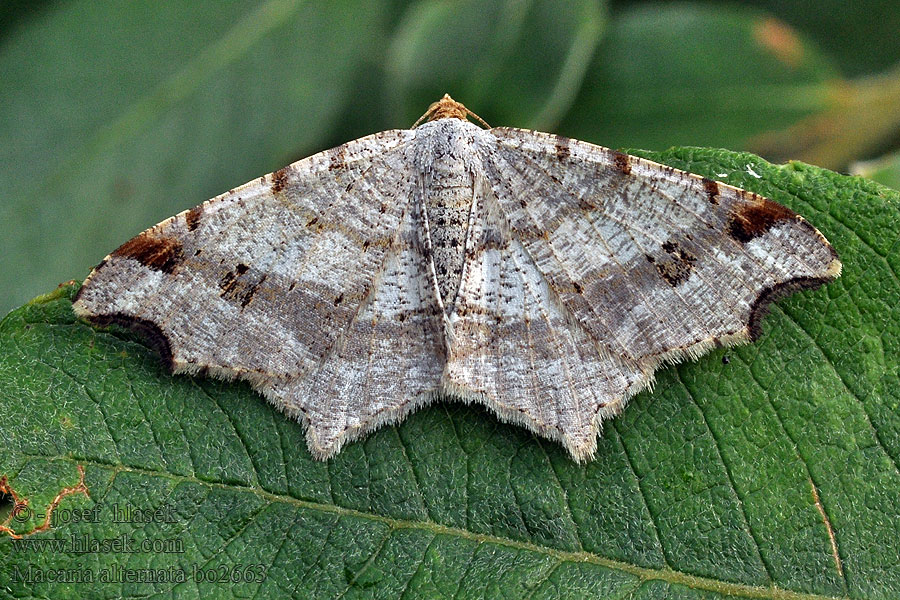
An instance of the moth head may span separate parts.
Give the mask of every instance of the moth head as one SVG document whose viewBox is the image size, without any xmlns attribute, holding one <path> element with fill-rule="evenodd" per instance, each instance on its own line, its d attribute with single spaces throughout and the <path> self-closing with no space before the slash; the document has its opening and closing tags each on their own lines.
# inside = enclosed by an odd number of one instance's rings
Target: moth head
<svg viewBox="0 0 900 600">
<path fill-rule="evenodd" d="M 431 121 L 446 118 L 455 118 L 465 120 L 470 116 L 477 120 L 483 127 L 490 129 L 489 125 L 477 115 L 464 106 L 462 103 L 455 101 L 449 94 L 445 94 L 441 99 L 431 104 L 424 114 L 414 123 L 413 128 L 414 128 L 424 121 Z"/>
</svg>

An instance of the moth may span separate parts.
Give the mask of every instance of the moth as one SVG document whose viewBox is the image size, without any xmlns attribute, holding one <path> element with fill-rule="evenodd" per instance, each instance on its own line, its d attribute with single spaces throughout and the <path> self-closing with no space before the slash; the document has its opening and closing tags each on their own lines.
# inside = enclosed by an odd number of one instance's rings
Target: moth
<svg viewBox="0 0 900 600">
<path fill-rule="evenodd" d="M 383 131 L 314 155 L 241 186 L 157 224 L 116 249 L 93 270 L 76 295 L 74 312 L 98 325 L 119 324 L 143 331 L 173 372 L 245 380 L 280 410 L 305 424 L 309 450 L 317 459 L 329 458 L 345 444 L 446 394 L 485 405 L 500 418 L 562 443 L 577 462 L 593 457 L 602 420 L 620 412 L 629 398 L 650 385 L 657 367 L 758 338 L 766 306 L 789 291 L 816 287 L 839 276 L 841 264 L 834 249 L 817 229 L 791 210 L 756 194 L 630 155 L 553 134 L 473 123 L 465 106 L 444 95 L 412 129 Z"/>
</svg>

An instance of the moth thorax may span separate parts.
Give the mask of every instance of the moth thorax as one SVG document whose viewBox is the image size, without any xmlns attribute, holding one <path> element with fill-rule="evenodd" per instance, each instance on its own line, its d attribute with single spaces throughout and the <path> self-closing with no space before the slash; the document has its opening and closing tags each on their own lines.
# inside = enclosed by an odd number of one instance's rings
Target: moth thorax
<svg viewBox="0 0 900 600">
<path fill-rule="evenodd" d="M 473 199 L 473 187 L 471 175 L 462 167 L 454 169 L 438 169 L 425 199 L 425 206 L 429 223 L 430 242 L 437 282 L 438 292 L 448 313 L 452 309 L 460 284 L 465 254 L 466 239 L 468 228 L 469 215 Z"/>
</svg>

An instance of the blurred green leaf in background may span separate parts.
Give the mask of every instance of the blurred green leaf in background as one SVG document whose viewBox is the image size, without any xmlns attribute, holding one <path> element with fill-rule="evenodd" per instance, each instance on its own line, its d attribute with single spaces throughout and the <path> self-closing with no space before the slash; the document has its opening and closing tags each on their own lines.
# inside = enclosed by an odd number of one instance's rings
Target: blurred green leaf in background
<svg viewBox="0 0 900 600">
<path fill-rule="evenodd" d="M 190 540 L 183 560 L 208 565 L 267 562 L 267 583 L 242 587 L 109 585 L 94 588 L 98 597 L 240 595 L 413 597 L 900 598 L 900 406 L 898 380 L 900 235 L 897 193 L 868 181 L 844 177 L 799 163 L 775 167 L 748 154 L 667 147 L 710 146 L 754 152 L 776 162 L 794 159 L 900 186 L 900 11 L 893 0 L 836 1 L 654 2 L 587 0 L 275 0 L 223 1 L 17 0 L 0 6 L 0 315 L 68 279 L 80 280 L 112 249 L 149 226 L 239 184 L 317 151 L 383 129 L 408 127 L 439 97 L 448 92 L 491 124 L 552 130 L 605 146 L 649 149 L 649 157 L 770 195 L 803 213 L 832 239 L 846 266 L 837 283 L 779 305 L 761 343 L 728 353 L 665 371 L 655 394 L 643 394 L 604 433 L 597 462 L 574 466 L 560 450 L 473 408 L 440 404 L 349 448 L 332 463 L 309 462 L 299 426 L 284 419 L 244 387 L 166 376 L 136 339 L 93 330 L 71 318 L 71 285 L 19 308 L 0 324 L 0 470 L 34 506 L 47 506 L 62 487 L 74 485 L 82 463 L 92 499 L 177 508 L 176 523 L 138 528 L 81 524 L 70 531 L 97 537 L 131 536 Z M 11 570 L 32 561 L 48 568 L 116 562 L 117 556 L 44 554 L 22 558 L 5 536 L 0 542 L 0 597 L 83 595 L 84 586 L 10 586 Z M 131 566 L 170 565 L 178 556 L 134 554 Z M 11 495 L 0 493 L 0 523 L 11 517 Z M 74 493 L 64 501 L 90 508 L 94 500 Z"/>
</svg>

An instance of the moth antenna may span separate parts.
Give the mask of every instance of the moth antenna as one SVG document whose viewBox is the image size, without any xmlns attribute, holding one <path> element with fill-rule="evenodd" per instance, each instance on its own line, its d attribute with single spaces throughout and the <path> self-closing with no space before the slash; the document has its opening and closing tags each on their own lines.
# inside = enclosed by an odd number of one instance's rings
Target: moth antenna
<svg viewBox="0 0 900 600">
<path fill-rule="evenodd" d="M 456 118 L 467 121 L 467 117 L 472 117 L 480 124 L 487 129 L 492 128 L 482 118 L 459 102 L 452 99 L 449 94 L 445 94 L 440 100 L 431 104 L 423 115 L 410 127 L 414 129 L 424 121 L 430 121 L 445 118 Z"/>
</svg>

